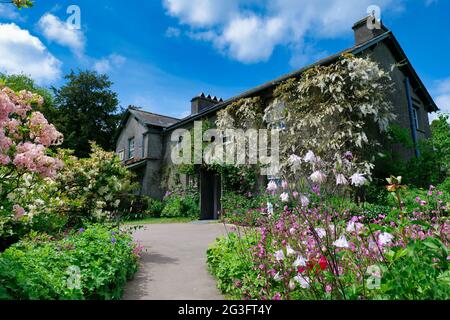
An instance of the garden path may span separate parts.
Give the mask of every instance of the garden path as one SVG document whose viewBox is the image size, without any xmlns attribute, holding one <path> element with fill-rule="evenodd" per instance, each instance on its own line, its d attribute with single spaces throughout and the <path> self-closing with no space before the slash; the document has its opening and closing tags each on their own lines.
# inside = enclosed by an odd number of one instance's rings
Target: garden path
<svg viewBox="0 0 450 320">
<path fill-rule="evenodd" d="M 128 282 L 124 294 L 124 300 L 219 300 L 223 298 L 216 286 L 216 282 L 207 270 L 206 259 L 206 251 L 209 245 L 218 237 L 225 234 L 225 227 L 219 223 L 194 222 L 183 224 L 158 224 L 146 225 L 144 229 L 134 231 L 134 239 L 146 248 L 142 255 L 140 268 L 134 279 Z"/>
</svg>

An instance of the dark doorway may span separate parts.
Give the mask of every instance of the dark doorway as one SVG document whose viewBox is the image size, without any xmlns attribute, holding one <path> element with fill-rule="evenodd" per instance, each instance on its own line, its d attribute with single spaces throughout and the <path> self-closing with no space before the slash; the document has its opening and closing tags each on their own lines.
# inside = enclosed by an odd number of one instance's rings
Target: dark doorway
<svg viewBox="0 0 450 320">
<path fill-rule="evenodd" d="M 221 197 L 221 182 L 220 175 L 213 171 L 201 170 L 200 173 L 200 220 L 215 220 L 219 218 L 219 213 L 221 209 L 220 199 Z"/>
</svg>

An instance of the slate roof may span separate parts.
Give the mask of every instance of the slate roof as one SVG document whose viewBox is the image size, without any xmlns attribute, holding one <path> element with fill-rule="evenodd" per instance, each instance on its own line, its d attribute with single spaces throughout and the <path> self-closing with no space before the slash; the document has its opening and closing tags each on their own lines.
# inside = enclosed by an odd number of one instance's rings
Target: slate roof
<svg viewBox="0 0 450 320">
<path fill-rule="evenodd" d="M 164 128 L 171 126 L 180 121 L 180 119 L 175 118 L 167 116 L 157 114 L 150 112 L 145 111 L 133 106 L 129 106 L 128 111 L 133 115 L 142 123 L 148 126 L 154 126 Z"/>
<path fill-rule="evenodd" d="M 356 45 L 306 66 L 259 86 L 249 90 L 241 94 L 219 103 L 197 114 L 189 116 L 170 126 L 164 129 L 164 131 L 171 131 L 188 123 L 202 118 L 223 108 L 232 103 L 241 99 L 255 96 L 264 91 L 270 89 L 291 78 L 298 77 L 307 70 L 317 66 L 325 66 L 333 63 L 339 59 L 343 54 L 348 53 L 357 55 L 374 46 L 383 41 L 386 41 L 387 45 L 391 48 L 398 61 L 405 61 L 408 62 L 399 67 L 410 76 L 413 84 L 418 88 L 417 93 L 423 96 L 424 100 L 429 102 L 426 106 L 431 113 L 439 110 L 434 101 L 413 67 L 399 43 L 391 31 L 387 30 L 386 32 L 364 43 Z"/>
</svg>

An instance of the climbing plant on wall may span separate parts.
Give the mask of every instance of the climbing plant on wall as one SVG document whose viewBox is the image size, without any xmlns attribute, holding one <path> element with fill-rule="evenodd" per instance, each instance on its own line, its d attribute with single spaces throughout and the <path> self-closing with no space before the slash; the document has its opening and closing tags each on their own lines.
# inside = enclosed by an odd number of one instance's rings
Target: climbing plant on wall
<svg viewBox="0 0 450 320">
<path fill-rule="evenodd" d="M 343 55 L 337 62 L 327 66 L 317 66 L 307 71 L 298 79 L 292 78 L 282 83 L 275 89 L 273 101 L 263 110 L 259 104 L 260 98 L 242 100 L 219 112 L 216 124 L 221 129 L 232 127 L 260 127 L 262 123 L 268 128 L 281 128 L 280 145 L 281 168 L 284 176 L 291 181 L 298 181 L 300 176 L 311 169 L 308 162 L 301 157 L 313 150 L 315 170 L 337 173 L 357 172 L 370 178 L 373 167 L 373 160 L 370 156 L 379 145 L 377 138 L 381 132 L 386 131 L 390 122 L 394 121 L 393 107 L 387 95 L 391 91 L 392 85 L 389 73 L 380 68 L 378 64 L 368 58 L 358 58 L 351 55 Z M 352 168 L 347 168 L 342 154 L 347 151 L 352 158 Z"/>
</svg>

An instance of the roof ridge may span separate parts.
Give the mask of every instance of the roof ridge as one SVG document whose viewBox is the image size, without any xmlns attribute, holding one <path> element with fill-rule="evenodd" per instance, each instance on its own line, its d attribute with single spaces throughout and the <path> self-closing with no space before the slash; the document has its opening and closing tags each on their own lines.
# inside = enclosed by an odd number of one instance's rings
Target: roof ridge
<svg viewBox="0 0 450 320">
<path fill-rule="evenodd" d="M 144 110 L 137 108 L 139 107 L 133 106 L 129 106 L 129 109 L 140 112 L 153 115 L 167 118 L 175 120 L 181 120 L 181 119 L 170 116 L 160 114 Z"/>
</svg>

